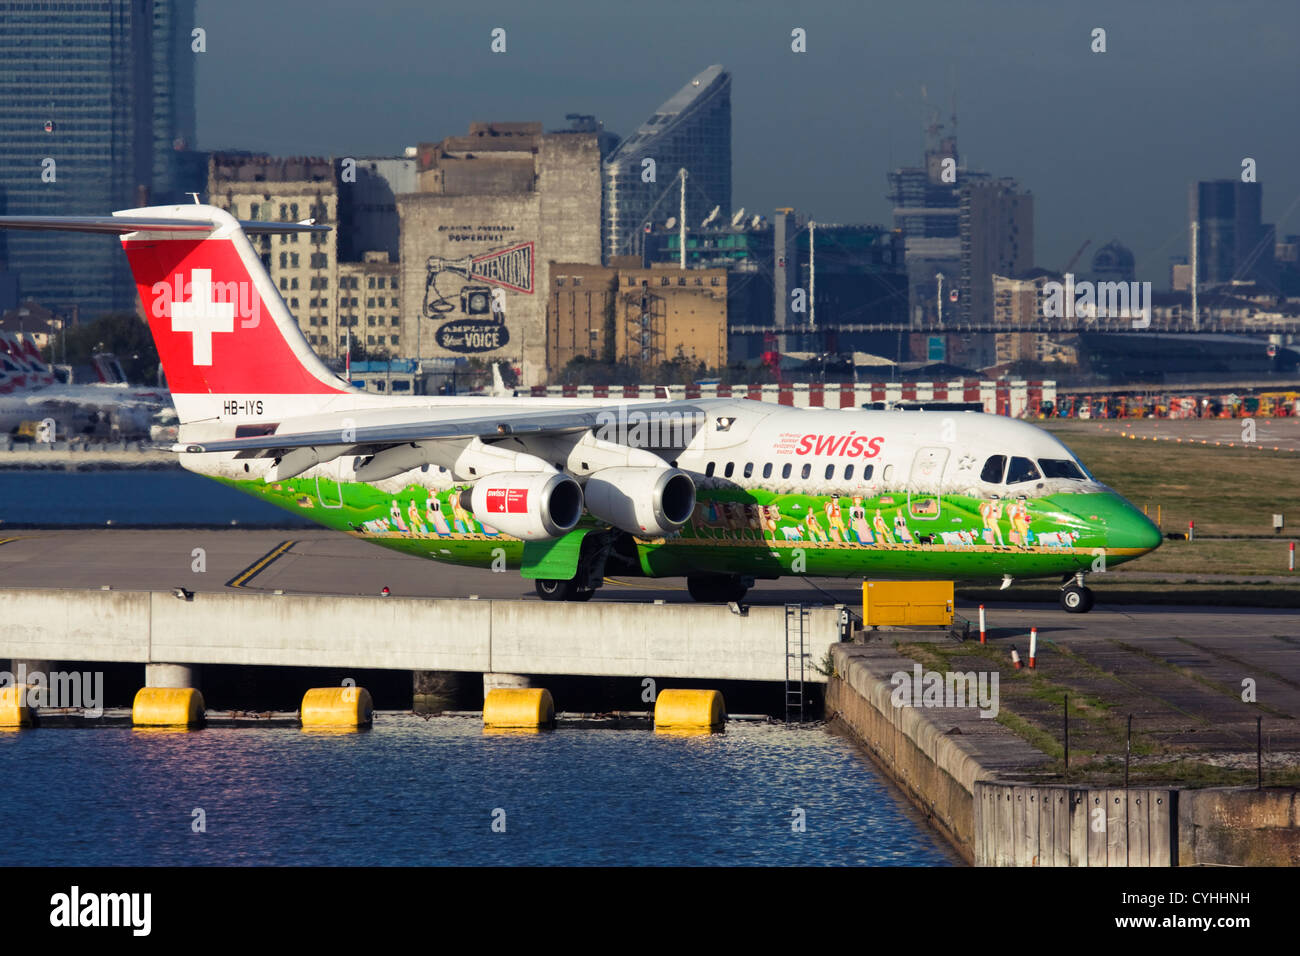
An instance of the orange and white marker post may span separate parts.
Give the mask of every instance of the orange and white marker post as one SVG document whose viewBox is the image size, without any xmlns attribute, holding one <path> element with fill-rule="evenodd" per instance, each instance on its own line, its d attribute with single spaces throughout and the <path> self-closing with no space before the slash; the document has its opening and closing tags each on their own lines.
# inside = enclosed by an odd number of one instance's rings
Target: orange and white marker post
<svg viewBox="0 0 1300 956">
<path fill-rule="evenodd" d="M 1289 543 L 1289 562 L 1288 571 L 1295 571 L 1295 554 L 1296 546 L 1294 541 Z M 981 643 L 983 643 L 983 630 L 981 625 Z M 981 607 L 981 617 L 982 615 L 982 605 Z"/>
<path fill-rule="evenodd" d="M 1036 655 L 1037 629 L 1035 627 L 1031 629 L 1028 665 L 1030 669 L 1035 669 L 1036 665 Z"/>
<path fill-rule="evenodd" d="M 986 644 L 986 628 L 985 607 L 982 603 L 979 607 L 979 625 L 980 645 Z M 1292 545 L 1292 562 L 1294 562 L 1294 542 Z"/>
<path fill-rule="evenodd" d="M 1188 524 L 1188 528 L 1187 539 L 1189 542 L 1194 540 L 1194 520 L 1189 520 Z"/>
<path fill-rule="evenodd" d="M 1012 647 L 1011 652 L 1012 661 L 1015 669 L 1018 670 L 1022 669 L 1022 663 L 1018 653 L 1015 647 Z"/>
</svg>

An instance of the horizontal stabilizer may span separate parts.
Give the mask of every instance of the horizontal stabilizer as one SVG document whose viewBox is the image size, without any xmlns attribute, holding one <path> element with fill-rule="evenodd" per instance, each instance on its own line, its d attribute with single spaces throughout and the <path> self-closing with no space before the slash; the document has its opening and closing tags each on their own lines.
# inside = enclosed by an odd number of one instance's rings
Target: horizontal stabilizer
<svg viewBox="0 0 1300 956">
<path fill-rule="evenodd" d="M 148 217 L 149 218 L 109 216 L 0 216 L 0 228 L 41 231 L 65 231 L 121 235 L 137 232 L 210 232 L 218 226 L 214 221 L 190 218 Z M 257 221 L 239 221 L 240 228 L 249 235 L 306 232 L 328 232 L 331 226 L 300 223 Z"/>
</svg>

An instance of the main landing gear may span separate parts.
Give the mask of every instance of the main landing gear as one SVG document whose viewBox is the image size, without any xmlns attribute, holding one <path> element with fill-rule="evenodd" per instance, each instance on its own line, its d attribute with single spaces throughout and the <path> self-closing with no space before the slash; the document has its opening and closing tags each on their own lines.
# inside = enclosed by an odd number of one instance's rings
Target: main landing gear
<svg viewBox="0 0 1300 956">
<path fill-rule="evenodd" d="M 575 580 L 535 579 L 535 591 L 542 600 L 553 601 L 577 601 L 582 602 L 589 601 L 595 593 L 595 589 L 579 587 Z"/>
<path fill-rule="evenodd" d="M 1094 593 L 1084 585 L 1084 572 L 1078 572 L 1073 575 L 1067 575 L 1062 586 L 1060 597 L 1060 606 L 1068 613 L 1086 613 L 1091 610 L 1094 604 Z"/>
<path fill-rule="evenodd" d="M 737 575 L 700 575 L 687 577 L 688 591 L 694 600 L 701 603 L 725 603 L 741 601 L 753 583 L 753 579 Z"/>
</svg>

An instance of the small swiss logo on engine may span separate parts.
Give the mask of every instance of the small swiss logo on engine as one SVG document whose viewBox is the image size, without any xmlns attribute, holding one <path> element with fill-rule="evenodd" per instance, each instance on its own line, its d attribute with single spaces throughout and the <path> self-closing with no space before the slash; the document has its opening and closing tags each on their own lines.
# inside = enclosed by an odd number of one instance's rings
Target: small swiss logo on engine
<svg viewBox="0 0 1300 956">
<path fill-rule="evenodd" d="M 486 508 L 489 513 L 499 514 L 510 513 L 527 513 L 528 489 L 500 488 L 489 488 L 486 493 Z"/>
</svg>

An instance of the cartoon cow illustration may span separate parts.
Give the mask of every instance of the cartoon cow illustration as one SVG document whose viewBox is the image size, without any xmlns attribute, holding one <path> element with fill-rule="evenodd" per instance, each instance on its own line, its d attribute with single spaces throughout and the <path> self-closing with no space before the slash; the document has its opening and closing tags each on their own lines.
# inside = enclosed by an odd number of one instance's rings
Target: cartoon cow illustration
<svg viewBox="0 0 1300 956">
<path fill-rule="evenodd" d="M 780 529 L 783 535 L 787 541 L 796 540 L 803 540 L 802 529 L 797 525 L 792 526 L 785 526 Z"/>
<path fill-rule="evenodd" d="M 1056 548 L 1071 548 L 1079 536 L 1078 532 L 1072 531 L 1061 532 L 1041 533 L 1037 535 L 1037 542 L 1040 546 Z"/>
<path fill-rule="evenodd" d="M 763 525 L 767 533 L 770 533 L 773 542 L 775 545 L 780 518 L 779 506 L 774 505 L 760 506 L 760 509 Z"/>
<path fill-rule="evenodd" d="M 939 532 L 940 539 L 944 545 L 955 547 L 968 547 L 974 545 L 975 537 L 971 531 L 965 530 L 953 531 Z"/>
</svg>

